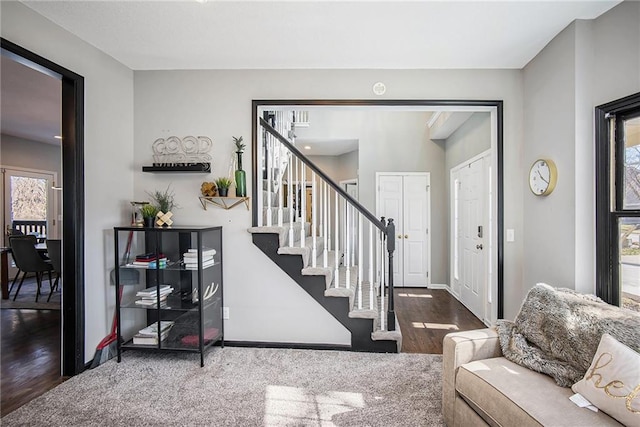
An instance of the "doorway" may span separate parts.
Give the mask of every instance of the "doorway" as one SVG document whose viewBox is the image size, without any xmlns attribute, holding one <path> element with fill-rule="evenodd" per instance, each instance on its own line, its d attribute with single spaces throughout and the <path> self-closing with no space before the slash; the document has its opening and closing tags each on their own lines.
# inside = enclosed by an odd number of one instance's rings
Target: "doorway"
<svg viewBox="0 0 640 427">
<path fill-rule="evenodd" d="M 490 317 L 492 299 L 490 271 L 490 256 L 493 246 L 491 224 L 491 156 L 490 152 L 485 152 L 453 168 L 450 172 L 450 246 L 451 250 L 450 279 L 452 292 L 475 316 L 484 321 Z"/>
<path fill-rule="evenodd" d="M 416 112 L 447 113 L 451 112 L 488 114 L 490 140 L 489 145 L 492 151 L 491 166 L 492 210 L 493 214 L 491 231 L 494 244 L 490 256 L 491 297 L 492 301 L 490 318 L 493 321 L 504 316 L 504 247 L 503 154 L 503 102 L 498 100 L 443 100 L 395 99 L 373 100 L 369 99 L 335 100 L 274 100 L 252 100 L 252 146 L 258 150 L 259 126 L 259 119 L 265 111 L 285 111 L 302 109 L 313 115 L 317 112 L 352 111 L 367 116 L 376 111 L 399 112 Z M 381 146 L 387 148 L 366 158 L 360 153 L 359 158 L 365 160 L 360 162 L 358 171 L 360 190 L 359 202 L 370 210 L 375 211 L 375 170 L 398 170 L 397 166 L 383 166 L 372 170 L 372 160 L 394 160 L 398 153 L 397 144 L 388 143 Z M 432 276 L 432 287 L 441 287 L 448 290 L 448 269 L 447 265 L 449 250 L 432 253 L 432 257 L 441 257 L 431 267 L 437 266 L 442 271 L 434 285 Z M 259 200 L 253 198 L 253 224 L 258 225 Z M 446 195 L 435 194 L 432 190 L 434 201 L 443 201 L 439 205 L 446 204 Z M 445 208 L 443 216 L 439 211 L 432 212 L 432 222 L 440 214 L 446 222 L 447 214 Z M 253 174 L 254 188 L 260 187 L 260 174 Z M 445 223 L 441 228 L 433 228 L 432 241 L 436 230 L 448 230 Z M 365 127 L 369 131 L 378 129 L 380 123 L 376 120 L 376 126 Z M 447 244 L 446 235 L 442 239 L 442 246 Z M 349 120 L 346 123 L 362 123 L 361 121 Z M 303 136 L 296 134 L 298 141 Z M 447 188 L 447 184 L 437 183 Z M 406 138 L 401 141 L 411 141 Z"/>
<path fill-rule="evenodd" d="M 396 253 L 394 257 L 394 286 L 403 287 L 428 287 L 430 283 L 430 237 L 429 233 L 430 221 L 430 173 L 410 173 L 378 172 L 376 176 L 376 186 L 377 190 L 376 205 L 377 217 L 395 218 L 395 225 Z"/>
<path fill-rule="evenodd" d="M 62 83 L 61 145 L 62 157 L 62 212 L 63 220 L 61 237 L 63 242 L 62 247 L 63 258 L 62 307 L 62 358 L 61 375 L 71 376 L 82 372 L 85 368 L 84 293 L 84 118 L 84 77 L 3 38 L 0 41 L 2 55 L 31 68 L 60 79 Z"/>
</svg>

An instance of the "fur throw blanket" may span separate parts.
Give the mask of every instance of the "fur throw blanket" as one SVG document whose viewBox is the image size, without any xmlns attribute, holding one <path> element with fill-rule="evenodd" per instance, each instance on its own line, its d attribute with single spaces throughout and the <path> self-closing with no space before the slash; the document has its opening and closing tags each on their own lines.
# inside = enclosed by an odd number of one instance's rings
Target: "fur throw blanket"
<svg viewBox="0 0 640 427">
<path fill-rule="evenodd" d="M 603 333 L 608 333 L 635 351 L 640 353 L 640 313 L 610 305 L 592 295 L 580 294 L 570 289 L 554 288 L 545 284 L 537 284 L 528 293 L 518 315 L 513 321 L 499 320 L 496 326 L 503 355 L 509 360 L 530 369 L 553 377 L 558 385 L 568 388 L 584 376 L 592 361 Z"/>
</svg>

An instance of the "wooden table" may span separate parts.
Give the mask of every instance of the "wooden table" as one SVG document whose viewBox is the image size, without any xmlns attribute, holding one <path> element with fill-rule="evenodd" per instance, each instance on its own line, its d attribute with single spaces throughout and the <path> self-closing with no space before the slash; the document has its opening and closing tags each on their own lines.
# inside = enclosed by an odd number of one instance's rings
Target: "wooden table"
<svg viewBox="0 0 640 427">
<path fill-rule="evenodd" d="M 0 280 L 2 299 L 9 299 L 9 288 L 8 281 L 9 283 L 8 272 L 8 256 L 11 252 L 11 248 L 7 247 L 0 247 Z M 46 253 L 47 251 L 46 243 L 40 243 L 36 245 L 36 249 L 41 253 Z"/>
</svg>

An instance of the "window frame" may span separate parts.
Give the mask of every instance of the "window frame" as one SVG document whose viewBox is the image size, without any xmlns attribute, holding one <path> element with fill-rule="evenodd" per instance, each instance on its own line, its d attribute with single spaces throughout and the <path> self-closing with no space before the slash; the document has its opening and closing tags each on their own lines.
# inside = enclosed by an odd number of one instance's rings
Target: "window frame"
<svg viewBox="0 0 640 427">
<path fill-rule="evenodd" d="M 624 141 L 620 141 L 622 134 L 611 127 L 611 123 L 615 121 L 617 129 L 625 118 L 637 115 L 640 111 L 640 92 L 599 106 L 595 108 L 596 200 L 596 295 L 611 304 L 619 306 L 621 302 L 621 294 L 619 260 L 619 239 L 618 222 L 621 217 L 640 217 L 640 209 L 622 209 L 623 203 L 623 184 L 624 158 Z"/>
</svg>

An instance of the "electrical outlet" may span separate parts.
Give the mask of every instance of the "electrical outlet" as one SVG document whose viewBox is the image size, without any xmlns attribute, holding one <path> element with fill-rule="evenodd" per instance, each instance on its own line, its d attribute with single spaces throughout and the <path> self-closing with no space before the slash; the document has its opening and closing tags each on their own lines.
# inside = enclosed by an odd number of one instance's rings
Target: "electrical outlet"
<svg viewBox="0 0 640 427">
<path fill-rule="evenodd" d="M 228 320 L 229 318 L 229 307 L 223 307 L 223 319 Z"/>
</svg>

